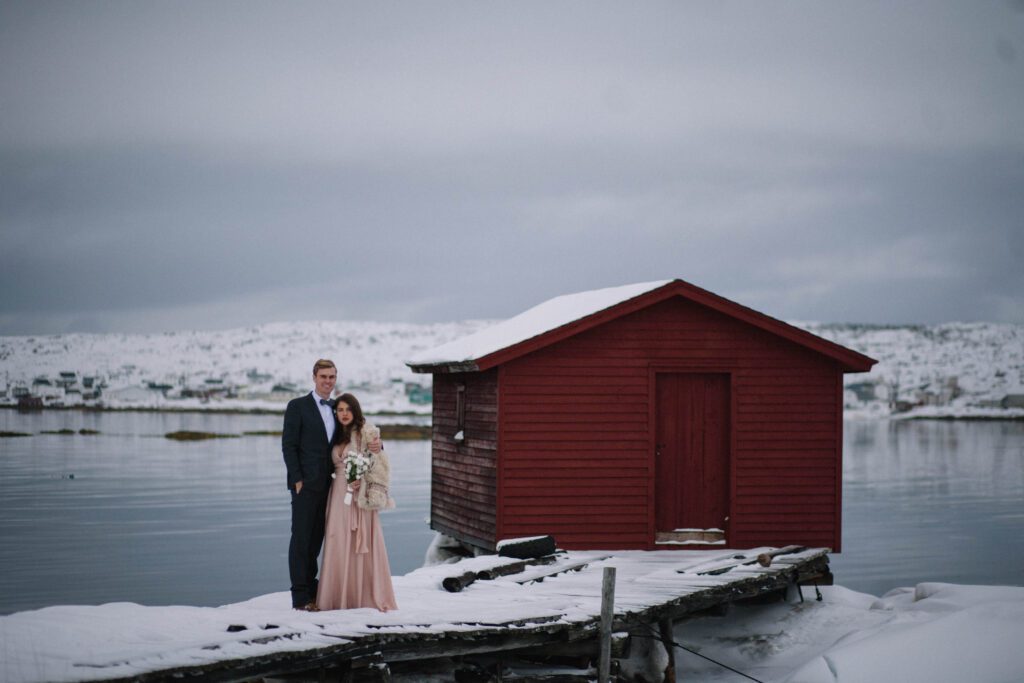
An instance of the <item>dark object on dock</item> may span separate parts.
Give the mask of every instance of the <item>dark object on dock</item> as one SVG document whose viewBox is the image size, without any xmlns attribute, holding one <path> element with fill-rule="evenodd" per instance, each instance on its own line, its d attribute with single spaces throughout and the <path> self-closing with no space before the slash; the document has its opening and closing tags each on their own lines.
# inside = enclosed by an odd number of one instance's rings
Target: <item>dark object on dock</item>
<svg viewBox="0 0 1024 683">
<path fill-rule="evenodd" d="M 530 538 L 503 540 L 498 545 L 498 556 L 522 559 L 537 558 L 555 553 L 556 549 L 556 543 L 554 537 L 549 535 Z"/>
<path fill-rule="evenodd" d="M 763 567 L 770 567 L 774 558 L 801 552 L 808 549 L 803 546 L 790 545 L 760 554 L 753 558 L 742 553 L 710 561 L 698 567 L 692 568 L 677 573 L 688 573 L 706 576 L 720 575 L 728 572 L 737 567 L 758 564 Z"/>
<path fill-rule="evenodd" d="M 807 547 L 791 545 L 770 552 L 762 553 L 757 556 L 757 562 L 763 567 L 768 567 L 771 565 L 773 557 L 800 552 L 807 549 L 805 548 Z"/>
<path fill-rule="evenodd" d="M 0 438 L 6 438 L 29 437 L 33 434 L 28 433 L 9 431 L 0 431 Z"/>
<path fill-rule="evenodd" d="M 504 564 L 478 571 L 469 571 L 457 576 L 449 577 L 442 580 L 442 586 L 449 592 L 459 592 L 478 580 L 493 580 L 499 577 L 523 572 L 529 566 L 545 565 L 554 563 L 558 558 L 558 554 L 552 554 L 543 557 Z"/>
<path fill-rule="evenodd" d="M 74 429 L 63 428 L 58 430 L 44 430 L 39 433 L 49 435 L 73 435 L 76 433 Z"/>
<path fill-rule="evenodd" d="M 77 432 L 81 435 L 96 435 L 100 434 L 100 431 L 86 428 L 82 428 Z"/>
<path fill-rule="evenodd" d="M 546 556 L 498 566 L 494 567 L 478 572 L 477 576 L 478 580 L 492 580 L 499 577 L 523 572 L 527 567 L 531 566 L 546 565 L 555 562 L 558 557 L 554 554 Z"/>
<path fill-rule="evenodd" d="M 610 555 L 597 558 L 583 562 L 579 562 L 557 568 L 556 570 L 538 576 L 534 576 L 517 582 L 521 585 L 532 583 L 538 583 L 542 582 L 547 578 L 566 573 L 580 571 L 586 568 L 593 562 L 599 562 L 610 558 Z"/>
<path fill-rule="evenodd" d="M 477 571 L 470 571 L 457 576 L 447 577 L 442 580 L 442 585 L 445 590 L 452 593 L 459 592 L 473 583 L 477 580 Z"/>
</svg>

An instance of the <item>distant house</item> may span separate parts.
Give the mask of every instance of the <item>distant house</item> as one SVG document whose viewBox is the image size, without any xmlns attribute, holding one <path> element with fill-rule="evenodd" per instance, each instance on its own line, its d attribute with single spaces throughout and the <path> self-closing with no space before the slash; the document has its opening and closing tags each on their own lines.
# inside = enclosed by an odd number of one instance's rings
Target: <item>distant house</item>
<svg viewBox="0 0 1024 683">
<path fill-rule="evenodd" d="M 1000 403 L 1000 407 L 1005 408 L 1024 408 L 1024 394 L 1019 393 L 1015 394 L 1008 394 L 1001 399 Z"/>
<path fill-rule="evenodd" d="M 26 411 L 42 410 L 44 405 L 42 397 L 30 395 L 25 395 L 18 398 L 17 406 L 19 410 Z"/>
<path fill-rule="evenodd" d="M 77 374 L 73 371 L 61 371 L 55 382 L 55 385 L 60 387 L 67 388 L 72 386 L 77 383 Z"/>
<path fill-rule="evenodd" d="M 431 404 L 433 399 L 431 387 L 425 387 L 419 384 L 410 382 L 405 384 L 405 393 L 411 403 L 415 405 L 427 405 Z"/>
<path fill-rule="evenodd" d="M 554 298 L 504 322 L 418 355 L 407 363 L 416 372 L 433 374 L 431 528 L 488 551 L 501 539 L 553 533 L 560 546 L 571 549 L 644 549 L 722 545 L 735 548 L 793 544 L 841 548 L 842 408 L 843 373 L 866 372 L 877 361 L 677 279 L 586 292 Z"/>
</svg>

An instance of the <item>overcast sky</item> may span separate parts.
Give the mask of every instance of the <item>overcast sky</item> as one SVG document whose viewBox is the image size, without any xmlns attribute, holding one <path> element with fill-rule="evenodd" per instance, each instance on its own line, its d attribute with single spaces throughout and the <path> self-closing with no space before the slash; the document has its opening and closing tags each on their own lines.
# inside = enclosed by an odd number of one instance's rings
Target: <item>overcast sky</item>
<svg viewBox="0 0 1024 683">
<path fill-rule="evenodd" d="M 1024 0 L 889 2 L 407 2 L 0 2 L 0 334 L 211 329 L 287 320 L 362 319 L 420 322 L 507 317 L 557 294 L 676 276 L 782 319 L 863 322 L 1024 321 Z"/>
</svg>

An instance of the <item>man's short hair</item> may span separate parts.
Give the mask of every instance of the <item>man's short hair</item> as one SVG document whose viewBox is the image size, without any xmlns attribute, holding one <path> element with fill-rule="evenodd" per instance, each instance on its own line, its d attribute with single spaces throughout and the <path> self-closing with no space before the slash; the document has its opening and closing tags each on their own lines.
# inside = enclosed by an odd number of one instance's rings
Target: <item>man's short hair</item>
<svg viewBox="0 0 1024 683">
<path fill-rule="evenodd" d="M 328 359 L 320 359 L 315 362 L 313 369 L 313 375 L 315 376 L 321 368 L 322 369 L 329 368 L 337 370 L 334 362 Z"/>
</svg>

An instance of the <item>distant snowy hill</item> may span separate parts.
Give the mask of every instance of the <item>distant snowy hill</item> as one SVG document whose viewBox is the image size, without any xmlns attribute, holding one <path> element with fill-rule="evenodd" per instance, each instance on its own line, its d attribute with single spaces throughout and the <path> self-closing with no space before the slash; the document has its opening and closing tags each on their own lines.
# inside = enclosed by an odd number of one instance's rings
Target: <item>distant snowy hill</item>
<svg viewBox="0 0 1024 683">
<path fill-rule="evenodd" d="M 8 386 L 6 401 L 14 401 L 14 394 L 27 390 L 49 402 L 101 404 L 112 407 L 251 408 L 283 409 L 283 402 L 311 389 L 312 363 L 320 357 L 334 359 L 339 371 L 338 390 L 353 390 L 366 410 L 430 412 L 430 376 L 413 374 L 403 363 L 411 355 L 475 331 L 487 323 L 477 321 L 426 325 L 351 321 L 279 323 L 219 331 L 148 334 L 74 334 L 22 337 L 0 337 L 0 381 Z M 87 398 L 100 383 L 106 385 L 97 399 Z M 63 389 L 61 372 L 76 383 Z"/>
<path fill-rule="evenodd" d="M 981 323 L 950 323 L 932 326 L 894 326 L 796 323 L 811 332 L 863 353 L 879 361 L 870 373 L 849 375 L 845 377 L 847 415 L 876 415 L 889 413 L 964 417 L 1013 413 L 1024 417 L 1024 325 Z"/>
<path fill-rule="evenodd" d="M 18 394 L 38 395 L 49 405 L 100 404 L 111 407 L 282 409 L 285 400 L 309 389 L 312 362 L 319 357 L 330 357 L 339 365 L 339 389 L 354 391 L 369 411 L 430 413 L 430 377 L 411 373 L 403 362 L 419 353 L 481 329 L 488 321 L 430 324 L 324 321 L 274 324 L 211 332 L 175 332 L 160 334 L 75 334 L 0 338 L 0 402 L 16 403 Z M 797 323 L 800 327 L 880 360 L 872 373 L 846 376 L 845 405 L 850 416 L 883 416 L 891 413 L 956 415 L 1024 413 L 1024 325 L 976 323 L 929 326 L 887 326 Z"/>
</svg>

